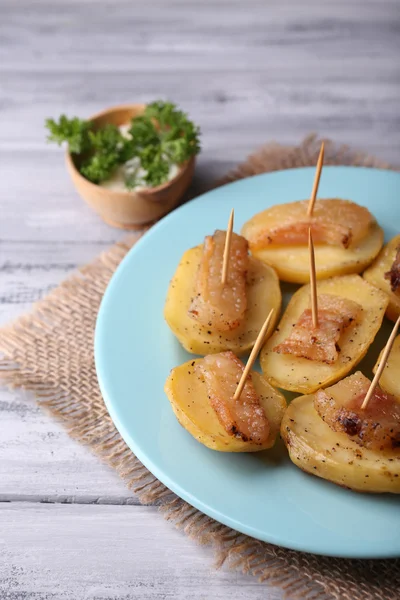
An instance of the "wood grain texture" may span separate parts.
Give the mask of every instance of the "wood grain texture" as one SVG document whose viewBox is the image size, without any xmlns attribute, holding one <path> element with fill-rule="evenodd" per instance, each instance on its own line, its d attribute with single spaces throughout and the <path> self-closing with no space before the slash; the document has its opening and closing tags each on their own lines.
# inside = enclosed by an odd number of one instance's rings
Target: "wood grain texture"
<svg viewBox="0 0 400 600">
<path fill-rule="evenodd" d="M 211 570 L 212 555 L 209 548 L 200 547 L 157 515 L 154 508 L 134 506 L 105 506 L 18 504 L 0 504 L 0 597 L 4 600 L 185 600 L 241 600 L 282 599 L 282 593 L 271 590 L 266 597 L 265 585 L 261 585 L 253 578 L 224 570 L 218 571 Z"/>
<path fill-rule="evenodd" d="M 257 146 L 273 139 L 291 144 L 312 131 L 375 153 L 380 157 L 400 165 L 400 74 L 398 63 L 400 44 L 400 6 L 398 0 L 342 0 L 337 2 L 285 0 L 279 3 L 265 0 L 148 0 L 58 0 L 0 0 L 0 325 L 24 312 L 72 271 L 126 234 L 103 224 L 79 199 L 66 173 L 61 149 L 46 145 L 43 119 L 63 113 L 85 117 L 109 105 L 169 97 L 181 104 L 201 126 L 203 146 L 191 194 L 196 196 Z M 154 514 L 154 508 L 141 508 L 112 471 L 67 437 L 63 429 L 17 392 L 0 390 L 0 501 L 0 556 L 0 597 L 10 600 L 81 599 L 205 599 L 275 599 L 283 595 L 233 573 L 209 573 L 210 552 L 197 548 Z"/>
<path fill-rule="evenodd" d="M 0 398 L 0 502 L 16 500 L 20 501 L 35 500 L 45 502 L 115 504 L 137 503 L 136 499 L 113 470 L 103 465 L 100 460 L 80 445 L 70 439 L 60 424 L 50 418 L 26 395 L 1 389 Z"/>
<path fill-rule="evenodd" d="M 202 126 L 204 134 L 204 148 L 209 158 L 238 160 L 256 145 L 272 138 L 293 142 L 311 130 L 369 149 L 388 159 L 400 150 L 393 125 L 398 125 L 399 72 L 395 58 L 399 49 L 399 10 L 397 1 L 305 2 L 226 2 L 149 1 L 144 8 L 141 2 L 96 2 L 95 12 L 92 2 L 18 2 L 18 6 L 3 0 L 1 31 L 3 42 L 0 58 L 3 124 L 0 136 L 1 147 L 44 147 L 43 121 L 46 116 L 67 112 L 87 116 L 108 105 L 123 102 L 145 102 L 158 96 L 171 97 L 183 105 Z"/>
</svg>

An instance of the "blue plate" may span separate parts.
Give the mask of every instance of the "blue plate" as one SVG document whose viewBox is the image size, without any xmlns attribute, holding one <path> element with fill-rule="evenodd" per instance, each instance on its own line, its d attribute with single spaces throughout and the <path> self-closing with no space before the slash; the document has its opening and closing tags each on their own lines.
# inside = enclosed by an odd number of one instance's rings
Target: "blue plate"
<svg viewBox="0 0 400 600">
<path fill-rule="evenodd" d="M 235 208 L 235 228 L 238 232 L 245 221 L 261 210 L 274 204 L 307 198 L 312 187 L 314 168 L 304 168 L 256 176 L 218 188 L 177 209 L 152 228 L 127 255 L 113 277 L 103 299 L 98 318 L 95 340 L 95 359 L 101 390 L 112 419 L 127 444 L 147 468 L 161 481 L 182 498 L 211 517 L 241 532 L 262 540 L 297 550 L 335 556 L 358 558 L 400 557 L 400 497 L 388 495 L 371 495 L 355 493 L 304 473 L 292 464 L 280 442 L 273 450 L 252 454 L 231 454 L 214 452 L 201 445 L 178 424 L 163 390 L 164 383 L 171 369 L 191 357 L 180 346 L 163 319 L 163 308 L 169 282 L 184 251 L 200 242 L 216 228 L 225 229 L 231 207 Z M 400 174 L 370 168 L 324 167 L 318 196 L 349 198 L 368 207 L 384 227 L 387 240 L 399 231 Z M 386 324 L 384 334 L 372 349 L 365 370 L 374 362 L 390 328 Z"/>
</svg>

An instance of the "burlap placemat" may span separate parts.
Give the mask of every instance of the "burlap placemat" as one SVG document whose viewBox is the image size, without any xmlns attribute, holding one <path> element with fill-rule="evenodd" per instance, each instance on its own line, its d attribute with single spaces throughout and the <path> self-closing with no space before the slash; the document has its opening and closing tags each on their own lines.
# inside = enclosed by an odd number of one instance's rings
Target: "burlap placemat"
<svg viewBox="0 0 400 600">
<path fill-rule="evenodd" d="M 245 536 L 209 518 L 173 494 L 142 465 L 126 445 L 115 428 L 104 405 L 97 382 L 93 353 L 93 336 L 98 309 L 104 292 L 112 274 L 133 243 L 132 239 L 115 245 L 90 264 L 84 267 L 35 305 L 32 312 L 0 331 L 0 375 L 6 384 L 31 390 L 42 407 L 62 421 L 71 436 L 90 447 L 92 451 L 114 468 L 143 503 L 156 502 L 164 516 L 187 534 L 200 542 L 214 546 L 218 566 L 226 562 L 233 568 L 243 571 L 284 589 L 289 598 L 366 600 L 398 600 L 400 596 L 400 559 L 392 560 L 367 561 L 335 559 L 286 550 Z M 300 146 L 290 147 L 272 144 L 261 149 L 224 178 L 224 182 L 231 181 L 258 173 L 310 165 L 315 165 L 321 142 L 311 135 Z M 387 165 L 363 153 L 358 153 L 326 141 L 325 163 L 391 168 Z"/>
</svg>

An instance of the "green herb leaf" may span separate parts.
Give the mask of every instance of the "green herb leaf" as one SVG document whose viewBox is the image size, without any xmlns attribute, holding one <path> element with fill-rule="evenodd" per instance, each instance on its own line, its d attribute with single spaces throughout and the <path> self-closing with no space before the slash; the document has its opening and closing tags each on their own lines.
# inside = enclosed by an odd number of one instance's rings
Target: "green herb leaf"
<svg viewBox="0 0 400 600">
<path fill-rule="evenodd" d="M 172 103 L 168 102 L 157 101 L 147 106 L 143 115 L 133 120 L 130 130 L 135 155 L 140 157 L 142 167 L 147 170 L 146 183 L 153 187 L 161 184 L 167 180 L 170 167 L 173 164 L 181 165 L 200 151 L 199 128 L 190 121 L 185 113 L 181 111 Z"/>
<path fill-rule="evenodd" d="M 109 178 L 117 167 L 125 161 L 122 157 L 123 151 L 125 144 L 125 139 L 116 125 L 108 124 L 102 128 L 88 133 L 90 145 L 90 156 L 85 160 L 81 166 L 81 173 L 91 181 L 95 183 L 99 183 Z"/>
<path fill-rule="evenodd" d="M 132 137 L 131 143 L 135 153 L 137 156 L 144 148 L 151 147 L 156 147 L 160 145 L 160 139 L 159 134 L 152 120 L 145 115 L 141 115 L 132 120 L 129 133 Z"/>
<path fill-rule="evenodd" d="M 65 141 L 68 145 L 71 153 L 80 154 L 86 152 L 89 146 L 89 141 L 88 134 L 91 127 L 91 123 L 77 118 L 68 119 L 65 115 L 61 115 L 58 123 L 52 119 L 47 119 L 45 124 L 50 133 L 48 137 L 48 141 L 54 141 L 60 145 Z"/>
<path fill-rule="evenodd" d="M 169 162 L 163 155 L 160 143 L 159 145 L 147 146 L 139 154 L 142 168 L 146 170 L 146 175 L 144 179 L 148 186 L 153 187 L 160 185 L 167 180 L 170 166 Z"/>
<path fill-rule="evenodd" d="M 80 168 L 80 171 L 86 178 L 94 183 L 100 183 L 110 178 L 110 177 L 118 165 L 118 154 L 114 152 L 108 154 L 108 155 L 99 153 L 95 154 L 85 161 L 83 163 Z"/>
<path fill-rule="evenodd" d="M 95 131 L 88 131 L 89 138 L 92 151 L 107 154 L 111 152 L 118 152 L 124 143 L 125 139 L 116 125 L 110 124 L 106 124 L 105 126 Z"/>
</svg>

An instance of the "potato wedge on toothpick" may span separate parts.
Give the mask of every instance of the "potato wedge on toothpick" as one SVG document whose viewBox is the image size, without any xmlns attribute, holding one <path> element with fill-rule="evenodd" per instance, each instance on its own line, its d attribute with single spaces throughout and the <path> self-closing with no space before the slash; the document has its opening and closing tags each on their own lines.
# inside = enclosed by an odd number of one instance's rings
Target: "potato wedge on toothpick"
<svg viewBox="0 0 400 600">
<path fill-rule="evenodd" d="M 232 350 L 236 355 L 241 355 L 249 351 L 255 343 L 258 333 L 270 310 L 274 308 L 274 317 L 267 332 L 267 336 L 271 334 L 273 330 L 280 311 L 281 301 L 281 293 L 278 277 L 272 268 L 250 256 L 246 280 L 247 306 L 243 322 L 235 329 L 223 331 L 217 331 L 211 326 L 201 324 L 189 316 L 195 287 L 195 283 L 202 255 L 202 246 L 198 246 L 185 252 L 169 286 L 164 312 L 165 319 L 172 331 L 186 350 L 191 353 L 200 354 L 216 353 L 226 350 Z"/>
<path fill-rule="evenodd" d="M 262 376 L 251 370 L 261 347 L 274 311 L 271 309 L 260 330 L 246 365 L 231 351 L 208 355 L 201 359 L 191 361 L 171 371 L 165 386 L 165 390 L 179 422 L 199 441 L 214 450 L 234 452 L 252 452 L 270 448 L 275 442 L 286 405 L 283 395 L 272 387 Z"/>
<path fill-rule="evenodd" d="M 372 215 L 366 208 L 348 200 L 334 199 L 317 199 L 311 218 L 307 213 L 309 201 L 301 201 L 274 206 L 252 217 L 242 228 L 242 234 L 248 241 L 252 255 L 275 268 L 281 280 L 300 284 L 308 282 L 309 272 L 309 256 L 307 244 L 308 232 L 310 225 L 315 245 L 316 275 L 318 279 L 325 279 L 334 276 L 362 272 L 378 254 L 383 244 L 383 232 Z"/>
<path fill-rule="evenodd" d="M 315 395 L 306 395 L 297 398 L 291 402 L 283 418 L 281 426 L 281 435 L 288 450 L 292 462 L 305 472 L 330 481 L 334 483 L 360 492 L 383 493 L 400 493 L 400 448 L 380 451 L 362 448 L 346 434 L 333 431 L 320 417 L 314 407 Z"/>
<path fill-rule="evenodd" d="M 390 279 L 389 273 L 393 267 L 400 244 L 400 234 L 390 240 L 388 244 L 384 247 L 371 266 L 364 272 L 363 277 L 369 282 L 388 294 L 389 302 L 386 314 L 389 319 L 396 321 L 400 313 L 400 286 L 395 290 L 393 285 L 394 281 Z"/>
<path fill-rule="evenodd" d="M 210 396 L 206 380 L 203 375 L 204 359 L 195 359 L 173 369 L 170 374 L 165 385 L 165 390 L 174 412 L 179 422 L 193 437 L 206 446 L 214 450 L 225 452 L 253 452 L 267 449 L 273 446 L 279 433 L 280 424 L 286 407 L 286 402 L 284 397 L 279 391 L 274 389 L 259 373 L 252 371 L 250 375 L 252 383 L 260 401 L 260 405 L 268 421 L 269 432 L 262 441 L 251 439 L 246 439 L 239 435 L 239 431 L 227 431 L 210 402 Z M 222 355 L 212 355 L 217 358 Z"/>
<path fill-rule="evenodd" d="M 267 341 L 260 354 L 260 363 L 264 375 L 272 385 L 288 390 L 308 394 L 337 381 L 350 372 L 365 355 L 381 325 L 388 302 L 387 294 L 364 281 L 359 275 L 347 275 L 317 282 L 318 296 L 325 296 L 347 299 L 361 308 L 356 320 L 352 321 L 349 313 L 348 323 L 337 341 L 337 356 L 335 356 L 335 348 L 328 348 L 329 352 L 326 356 L 319 353 L 315 355 L 316 360 L 278 352 L 273 349 L 288 340 L 303 314 L 310 306 L 310 285 L 303 286 L 293 295 L 283 316 L 275 332 Z M 316 338 L 315 351 L 320 349 Z"/>
<path fill-rule="evenodd" d="M 395 340 L 383 371 L 379 381 L 380 386 L 387 392 L 395 396 L 400 398 L 400 335 L 398 335 Z M 373 371 L 375 374 L 381 362 L 384 349 L 381 352 L 377 362 L 374 367 Z"/>
</svg>

